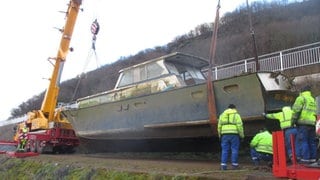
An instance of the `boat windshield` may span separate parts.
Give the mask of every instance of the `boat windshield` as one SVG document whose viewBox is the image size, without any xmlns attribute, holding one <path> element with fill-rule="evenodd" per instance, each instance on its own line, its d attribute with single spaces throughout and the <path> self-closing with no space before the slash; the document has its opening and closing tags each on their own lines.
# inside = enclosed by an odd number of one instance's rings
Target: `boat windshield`
<svg viewBox="0 0 320 180">
<path fill-rule="evenodd" d="M 163 61 L 157 61 L 157 62 L 145 64 L 132 68 L 122 72 L 120 75 L 120 79 L 119 83 L 117 87 L 121 87 L 129 85 L 140 82 L 151 79 L 156 78 L 164 74 L 168 74 L 168 73 L 163 63 Z"/>
<path fill-rule="evenodd" d="M 175 64 L 167 62 L 166 61 L 166 65 L 170 73 L 175 74 L 183 80 L 186 84 L 186 85 L 190 85 L 200 83 L 205 81 L 205 78 L 200 69 L 190 66 L 183 65 L 179 64 Z"/>
<path fill-rule="evenodd" d="M 205 77 L 202 72 L 201 68 L 207 65 L 207 61 L 197 57 L 192 56 L 179 53 L 174 53 L 165 56 L 136 65 L 132 66 L 133 67 L 126 68 L 120 71 L 120 75 L 117 83 L 115 89 L 122 87 L 140 83 L 144 83 L 146 81 L 153 80 L 158 78 L 162 78 L 165 76 L 169 76 L 174 75 L 178 80 L 180 84 L 185 85 L 192 85 L 205 82 Z"/>
</svg>

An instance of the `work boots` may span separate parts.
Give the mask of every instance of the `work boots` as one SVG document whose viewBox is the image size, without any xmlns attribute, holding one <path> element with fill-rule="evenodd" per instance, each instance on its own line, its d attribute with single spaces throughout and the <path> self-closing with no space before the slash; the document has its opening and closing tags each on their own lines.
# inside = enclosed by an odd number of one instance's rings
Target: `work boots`
<svg viewBox="0 0 320 180">
<path fill-rule="evenodd" d="M 227 166 L 225 165 L 221 165 L 220 170 L 227 170 Z"/>
</svg>

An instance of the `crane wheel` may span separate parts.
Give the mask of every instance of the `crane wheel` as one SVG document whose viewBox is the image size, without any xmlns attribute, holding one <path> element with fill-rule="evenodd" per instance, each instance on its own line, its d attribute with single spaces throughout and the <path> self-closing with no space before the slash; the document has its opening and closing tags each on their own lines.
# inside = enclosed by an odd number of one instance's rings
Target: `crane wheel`
<svg viewBox="0 0 320 180">
<path fill-rule="evenodd" d="M 37 152 L 36 145 L 35 141 L 33 140 L 29 140 L 29 147 L 31 152 Z"/>
<path fill-rule="evenodd" d="M 41 145 L 41 141 L 37 140 L 36 143 L 36 148 L 38 153 L 42 154 L 44 149 L 43 145 L 42 147 Z"/>
</svg>

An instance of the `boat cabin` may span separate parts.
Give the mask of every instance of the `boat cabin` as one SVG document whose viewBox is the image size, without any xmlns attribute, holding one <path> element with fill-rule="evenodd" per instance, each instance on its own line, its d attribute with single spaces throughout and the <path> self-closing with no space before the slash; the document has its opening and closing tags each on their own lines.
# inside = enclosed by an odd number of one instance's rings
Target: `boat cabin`
<svg viewBox="0 0 320 180">
<path fill-rule="evenodd" d="M 201 70 L 203 67 L 208 66 L 208 61 L 199 57 L 182 53 L 176 52 L 151 60 L 120 70 L 120 74 L 117 82 L 113 90 L 104 92 L 83 98 L 77 100 L 79 107 L 86 107 L 103 103 L 112 102 L 129 98 L 141 96 L 177 88 L 204 83 L 206 80 L 204 75 Z"/>
<path fill-rule="evenodd" d="M 155 80 L 159 83 L 164 82 L 163 86 L 172 87 L 180 86 L 197 84 L 205 81 L 205 77 L 201 71 L 202 68 L 208 65 L 208 62 L 204 59 L 198 57 L 177 52 L 152 60 L 130 67 L 121 70 L 119 78 L 116 84 L 115 89 L 117 89 L 128 86 L 149 81 Z"/>
</svg>

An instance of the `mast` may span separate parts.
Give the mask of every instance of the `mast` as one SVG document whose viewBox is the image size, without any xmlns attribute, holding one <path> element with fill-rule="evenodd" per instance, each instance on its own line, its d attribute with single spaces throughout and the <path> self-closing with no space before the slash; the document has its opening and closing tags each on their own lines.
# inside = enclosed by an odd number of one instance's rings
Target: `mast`
<svg viewBox="0 0 320 180">
<path fill-rule="evenodd" d="M 254 57 L 256 64 L 256 72 L 260 71 L 260 66 L 258 58 L 257 49 L 255 38 L 255 34 L 252 23 L 251 11 L 251 7 L 249 5 L 248 0 L 246 0 L 247 7 L 249 20 L 250 32 L 250 33 L 252 37 L 253 47 Z"/>
<path fill-rule="evenodd" d="M 217 4 L 216 14 L 213 31 L 210 52 L 209 65 L 207 81 L 208 105 L 209 119 L 209 120 L 212 126 L 213 125 L 217 123 L 216 107 L 215 100 L 214 89 L 212 81 L 212 71 L 216 49 L 217 35 L 219 20 L 219 14 L 220 4 L 220 0 L 218 0 L 218 6 Z"/>
<path fill-rule="evenodd" d="M 66 20 L 61 39 L 60 44 L 56 58 L 54 58 L 55 62 L 54 67 L 48 88 L 47 89 L 44 99 L 42 103 L 41 110 L 46 117 L 47 117 L 49 121 L 53 121 L 54 113 L 56 106 L 59 91 L 59 87 L 61 75 L 63 69 L 63 65 L 66 59 L 69 50 L 69 46 L 71 39 L 73 31 L 82 0 L 70 0 L 66 14 Z"/>
</svg>

